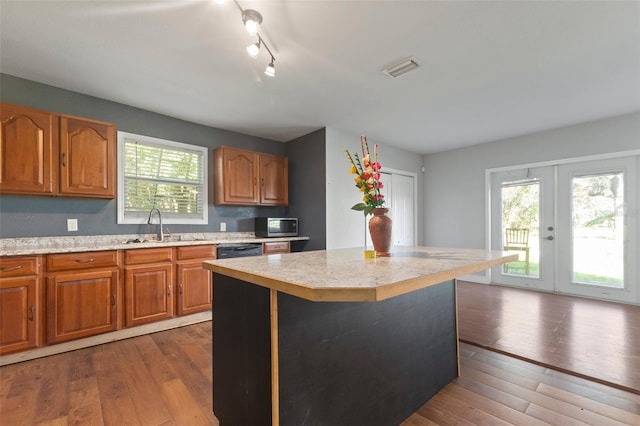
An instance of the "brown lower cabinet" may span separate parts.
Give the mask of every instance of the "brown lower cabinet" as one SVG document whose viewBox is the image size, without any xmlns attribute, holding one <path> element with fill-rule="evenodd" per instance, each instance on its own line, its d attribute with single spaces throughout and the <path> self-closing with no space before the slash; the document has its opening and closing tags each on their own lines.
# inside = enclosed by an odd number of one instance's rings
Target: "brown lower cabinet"
<svg viewBox="0 0 640 426">
<path fill-rule="evenodd" d="M 31 256 L 27 257 L 6 257 L 0 258 L 0 355 L 25 350 L 39 346 L 41 342 L 42 317 L 40 308 L 41 304 L 40 299 L 42 292 L 39 274 L 41 262 L 39 256 Z"/>
<path fill-rule="evenodd" d="M 160 248 L 154 248 L 131 250 L 125 251 L 125 325 L 129 327 L 148 323 L 170 318 L 174 316 L 173 250 L 170 246 Z"/>
<path fill-rule="evenodd" d="M 120 275 L 118 267 L 118 251 L 110 251 L 57 254 L 47 256 L 46 301 L 47 315 L 46 319 L 47 343 L 58 343 L 117 330 L 119 326 L 118 315 Z"/>
<path fill-rule="evenodd" d="M 212 306 L 212 273 L 202 268 L 202 261 L 216 259 L 215 245 L 196 245 L 198 246 L 165 247 L 40 255 L 0 257 L 0 355 L 22 351 L 44 345 L 64 342 L 179 316 L 210 310 Z"/>
<path fill-rule="evenodd" d="M 212 275 L 210 271 L 206 270 L 202 267 L 202 262 L 206 260 L 211 260 L 216 258 L 215 246 L 206 245 L 208 246 L 190 246 L 177 248 L 176 274 L 177 294 L 176 302 L 177 315 L 185 315 L 203 311 L 210 310 L 212 306 Z"/>
</svg>

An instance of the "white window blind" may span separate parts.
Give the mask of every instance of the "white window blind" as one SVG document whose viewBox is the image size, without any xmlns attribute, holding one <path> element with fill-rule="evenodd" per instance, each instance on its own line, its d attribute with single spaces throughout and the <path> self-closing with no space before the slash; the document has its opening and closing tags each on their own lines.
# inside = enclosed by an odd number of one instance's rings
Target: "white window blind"
<svg viewBox="0 0 640 426">
<path fill-rule="evenodd" d="M 185 224 L 207 224 L 207 148 L 122 132 L 118 132 L 119 179 L 118 192 L 118 223 L 146 223 L 150 210 L 155 207 L 162 212 L 164 223 Z"/>
</svg>

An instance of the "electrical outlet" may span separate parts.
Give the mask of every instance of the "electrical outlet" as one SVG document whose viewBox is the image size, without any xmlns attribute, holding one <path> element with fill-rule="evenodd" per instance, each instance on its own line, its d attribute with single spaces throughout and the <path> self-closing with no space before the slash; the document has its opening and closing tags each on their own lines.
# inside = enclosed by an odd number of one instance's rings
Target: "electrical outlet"
<svg viewBox="0 0 640 426">
<path fill-rule="evenodd" d="M 67 219 L 67 231 L 78 231 L 78 220 L 76 219 Z"/>
<path fill-rule="evenodd" d="M 226 232 L 226 224 L 225 222 L 221 222 L 220 225 L 220 231 L 222 232 Z"/>
</svg>

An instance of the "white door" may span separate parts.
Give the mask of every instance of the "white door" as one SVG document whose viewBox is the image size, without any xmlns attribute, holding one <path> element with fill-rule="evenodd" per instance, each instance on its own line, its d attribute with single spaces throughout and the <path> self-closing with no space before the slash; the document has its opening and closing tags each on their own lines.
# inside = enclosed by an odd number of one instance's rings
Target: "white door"
<svg viewBox="0 0 640 426">
<path fill-rule="evenodd" d="M 636 165 L 637 157 L 629 157 L 496 172 L 491 176 L 491 211 L 492 249 L 505 250 L 519 254 L 519 259 L 492 271 L 492 280 L 497 283 L 618 301 L 637 303 L 639 299 L 637 239 L 639 215 L 635 214 L 639 187 Z M 514 231 L 527 230 L 528 241 L 511 241 L 518 236 Z"/>
<path fill-rule="evenodd" d="M 384 172 L 382 178 L 384 185 L 383 193 L 385 196 L 385 203 L 384 207 L 389 208 L 388 216 L 392 219 L 392 246 L 413 246 L 416 242 L 416 209 L 417 205 L 416 200 L 417 193 L 416 182 L 416 175 L 397 171 L 390 172 Z M 366 230 L 367 240 L 367 246 L 372 247 L 369 233 Z"/>
<path fill-rule="evenodd" d="M 415 211 L 416 207 L 415 196 L 415 177 L 401 174 L 392 174 L 391 203 L 390 216 L 393 222 L 393 231 L 392 239 L 393 245 L 402 246 L 414 246 L 416 230 L 415 221 Z"/>
<path fill-rule="evenodd" d="M 498 283 L 548 291 L 554 290 L 555 225 L 554 216 L 554 172 L 552 167 L 538 167 L 494 173 L 492 177 L 491 195 L 492 250 L 505 250 L 518 255 L 518 260 L 494 269 L 492 273 L 492 280 Z"/>
<path fill-rule="evenodd" d="M 638 191 L 634 157 L 562 165 L 558 167 L 558 190 L 563 196 L 558 198 L 558 250 L 565 254 L 558 268 L 558 290 L 563 293 L 627 302 L 636 302 L 638 285 L 636 268 L 638 264 L 636 228 L 638 220 L 636 195 Z"/>
</svg>

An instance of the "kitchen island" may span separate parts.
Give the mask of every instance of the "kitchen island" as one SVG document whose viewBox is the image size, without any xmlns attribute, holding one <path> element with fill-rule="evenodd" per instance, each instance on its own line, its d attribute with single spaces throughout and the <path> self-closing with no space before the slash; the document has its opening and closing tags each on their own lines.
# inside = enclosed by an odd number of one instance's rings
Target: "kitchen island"
<svg viewBox="0 0 640 426">
<path fill-rule="evenodd" d="M 514 261 L 515 255 L 482 250 L 421 247 L 395 249 L 389 258 L 364 259 L 362 248 L 318 251 L 204 262 L 203 266 L 214 272 L 213 331 L 213 393 L 214 413 L 223 425 L 397 425 L 458 375 L 458 353 L 455 278 Z"/>
</svg>

